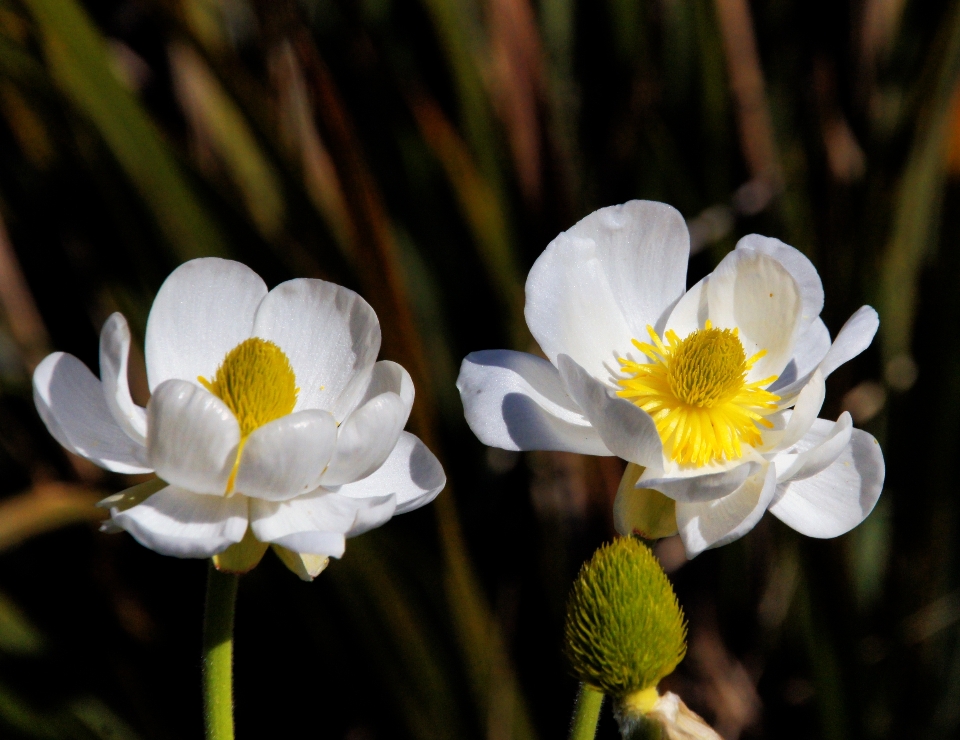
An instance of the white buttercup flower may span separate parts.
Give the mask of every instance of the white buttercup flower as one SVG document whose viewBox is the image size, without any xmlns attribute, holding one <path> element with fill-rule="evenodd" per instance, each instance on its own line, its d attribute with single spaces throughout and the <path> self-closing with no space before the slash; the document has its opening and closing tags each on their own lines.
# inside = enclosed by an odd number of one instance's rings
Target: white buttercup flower
<svg viewBox="0 0 960 740">
<path fill-rule="evenodd" d="M 524 353 L 502 350 L 474 352 L 464 359 L 458 382 L 469 426 L 485 444 L 511 450 L 556 450 L 618 456 L 643 468 L 635 487 L 622 485 L 616 508 L 626 512 L 637 489 L 654 489 L 675 501 L 676 522 L 689 556 L 732 541 L 753 528 L 767 509 L 799 532 L 816 537 L 835 537 L 856 526 L 870 513 L 881 491 L 884 474 L 883 456 L 874 437 L 854 428 L 847 412 L 834 422 L 816 418 L 824 401 L 826 376 L 869 346 L 878 327 L 877 312 L 865 305 L 850 318 L 833 342 L 819 315 L 825 298 L 818 274 L 805 255 L 778 240 L 755 235 L 744 237 L 710 275 L 685 292 L 689 237 L 683 218 L 674 208 L 656 202 L 636 201 L 595 211 L 552 241 L 531 269 L 526 282 L 526 322 L 548 360 Z M 619 526 L 629 535 L 629 517 L 618 516 Z"/>
<path fill-rule="evenodd" d="M 216 557 L 226 570 L 251 568 L 271 543 L 284 561 L 304 578 L 317 573 L 329 557 L 341 557 L 348 538 L 431 501 L 446 483 L 437 459 L 416 437 L 403 431 L 415 396 L 410 376 L 399 364 L 376 360 L 381 345 L 380 327 L 373 309 L 355 292 L 322 280 L 293 279 L 269 291 L 261 278 L 243 264 L 214 258 L 190 261 L 173 272 L 160 289 L 148 318 L 144 353 L 151 398 L 145 410 L 132 402 L 126 378 L 131 335 L 123 315 L 115 312 L 103 326 L 100 342 L 100 381 L 73 355 L 50 354 L 34 372 L 34 395 L 37 408 L 52 435 L 67 449 L 119 474 L 156 472 L 158 479 L 106 500 L 111 516 L 108 527 L 124 529 L 153 551 L 180 557 Z"/>
</svg>

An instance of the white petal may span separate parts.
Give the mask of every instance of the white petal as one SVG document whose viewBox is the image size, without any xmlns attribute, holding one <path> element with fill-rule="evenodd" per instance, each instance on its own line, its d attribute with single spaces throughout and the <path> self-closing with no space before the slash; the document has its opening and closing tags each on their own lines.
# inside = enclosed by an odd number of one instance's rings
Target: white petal
<svg viewBox="0 0 960 740">
<path fill-rule="evenodd" d="M 810 379 L 797 396 L 792 412 L 783 412 L 789 414 L 788 420 L 782 430 L 772 430 L 763 432 L 764 445 L 761 451 L 765 452 L 785 449 L 798 442 L 808 431 L 815 421 L 822 407 L 825 397 L 825 385 L 822 373 L 817 369 Z"/>
<path fill-rule="evenodd" d="M 406 407 L 408 417 L 415 398 L 415 390 L 412 379 L 406 369 L 397 363 L 390 361 L 379 361 L 374 364 L 369 383 L 357 406 L 362 405 L 373 398 L 383 393 L 390 392 L 397 394 L 401 399 Z"/>
<path fill-rule="evenodd" d="M 817 474 L 832 464 L 849 445 L 853 428 L 851 416 L 848 412 L 843 412 L 835 424 L 826 420 L 818 420 L 808 434 L 788 452 L 781 453 L 773 459 L 777 470 L 778 483 L 807 478 Z M 830 429 L 825 436 L 821 433 L 825 429 Z"/>
<path fill-rule="evenodd" d="M 196 383 L 199 376 L 211 379 L 227 353 L 238 344 L 251 336 L 255 311 L 268 290 L 258 275 L 241 263 L 215 258 L 201 258 L 185 263 L 171 273 L 161 287 L 151 309 L 146 329 L 145 352 L 148 381 L 151 391 L 168 379 L 179 379 Z"/>
<path fill-rule="evenodd" d="M 650 724 L 662 729 L 656 733 L 667 740 L 723 740 L 722 736 L 716 732 L 697 714 L 688 708 L 679 696 L 669 691 L 659 697 L 653 707 L 646 716 L 650 720 Z"/>
<path fill-rule="evenodd" d="M 740 488 L 723 498 L 700 503 L 677 503 L 676 512 L 678 527 L 688 558 L 692 558 L 708 548 L 719 547 L 740 538 L 757 524 L 769 505 L 776 489 L 776 475 L 773 465 L 758 471 L 744 482 Z"/>
<path fill-rule="evenodd" d="M 869 306 L 862 306 L 848 320 L 841 329 L 822 362 L 821 369 L 825 378 L 842 365 L 862 353 L 871 343 L 879 327 L 879 318 L 876 310 Z"/>
<path fill-rule="evenodd" d="M 612 455 L 603 443 L 599 435 L 564 389 L 557 369 L 547 361 L 529 354 L 506 350 L 489 350 L 471 353 L 463 361 L 457 381 L 468 425 L 481 442 L 490 446 L 511 450 L 552 450 L 604 456 Z"/>
<path fill-rule="evenodd" d="M 799 287 L 802 300 L 802 312 L 801 325 L 804 330 L 820 316 L 824 302 L 824 293 L 822 284 L 816 269 L 810 260 L 798 250 L 774 238 L 751 234 L 740 239 L 736 246 L 737 250 L 749 249 L 773 257 L 791 274 Z"/>
<path fill-rule="evenodd" d="M 194 492 L 223 495 L 236 458 L 236 451 L 240 438 L 240 428 L 235 416 L 220 399 L 197 385 L 181 380 L 168 380 L 156 388 L 147 406 L 148 424 L 148 459 L 161 479 Z"/>
<path fill-rule="evenodd" d="M 694 331 L 703 327 L 709 317 L 706 287 L 709 281 L 708 275 L 685 293 L 672 310 L 664 326 L 664 330 L 672 330 L 682 339 Z M 648 341 L 648 335 L 645 331 L 641 341 Z"/>
<path fill-rule="evenodd" d="M 358 521 L 358 511 L 390 504 L 384 499 L 354 499 L 321 489 L 316 492 L 281 502 L 250 499 L 252 530 L 259 541 L 277 544 L 297 552 L 339 557 L 343 554 L 346 535 Z"/>
<path fill-rule="evenodd" d="M 614 390 L 596 380 L 567 355 L 560 355 L 558 359 L 560 375 L 567 392 L 580 407 L 609 450 L 625 460 L 649 467 L 663 465 L 663 450 L 661 441 L 653 419 L 646 412 L 627 400 L 617 397 Z"/>
<path fill-rule="evenodd" d="M 784 398 L 788 398 L 800 390 L 809 380 L 812 374 L 820 365 L 830 348 L 831 342 L 829 331 L 821 319 L 817 318 L 809 327 L 801 333 L 794 350 L 794 355 L 775 382 L 766 388 Z"/>
<path fill-rule="evenodd" d="M 440 463 L 429 449 L 414 435 L 403 431 L 393 451 L 381 467 L 371 475 L 359 481 L 341 486 L 338 491 L 339 495 L 360 499 L 381 497 L 387 495 L 396 496 L 396 514 L 402 514 L 425 505 L 434 499 L 446 484 L 446 478 Z"/>
<path fill-rule="evenodd" d="M 264 299 L 256 313 L 254 332 L 256 336 L 275 342 L 287 354 L 295 373 L 299 392 L 296 410 L 316 408 L 329 411 L 341 422 L 355 406 L 367 387 L 380 346 L 381 336 L 377 317 L 367 302 L 355 292 L 332 283 L 315 279 L 296 279 L 278 285 Z"/>
<path fill-rule="evenodd" d="M 726 256 L 711 275 L 707 284 L 709 317 L 716 328 L 737 328 L 748 357 L 764 349 L 767 353 L 756 362 L 748 376 L 749 382 L 780 375 L 792 357 L 799 333 L 802 310 L 802 301 L 798 285 L 788 271 L 775 259 L 751 250 L 735 250 Z"/>
<path fill-rule="evenodd" d="M 666 310 L 682 296 L 686 287 L 686 275 L 689 256 L 689 236 L 684 219 L 676 209 L 663 203 L 634 200 L 619 206 L 602 208 L 583 219 L 566 232 L 569 237 L 592 240 L 597 246 L 601 262 L 616 301 L 636 336 L 642 336 L 648 324 L 654 324 Z"/>
<path fill-rule="evenodd" d="M 337 423 L 329 412 L 318 410 L 305 410 L 282 417 L 257 429 L 248 437 L 243 449 L 235 483 L 235 491 L 249 496 L 271 500 L 286 500 L 313 490 L 318 486 L 321 475 L 332 457 L 337 442 Z"/>
<path fill-rule="evenodd" d="M 366 505 L 358 510 L 356 520 L 350 530 L 346 533 L 346 537 L 354 537 L 378 527 L 389 521 L 396 512 L 397 505 L 395 496 L 390 495 L 379 497 L 361 499 Z"/>
<path fill-rule="evenodd" d="M 787 525 L 805 535 L 820 538 L 836 537 L 850 530 L 864 520 L 873 509 L 881 493 L 884 479 L 884 460 L 879 444 L 870 434 L 854 428 L 849 444 L 833 464 L 815 476 L 782 484 L 778 488 L 776 502 L 771 505 L 770 511 Z"/>
<path fill-rule="evenodd" d="M 829 349 L 831 344 L 829 332 L 820 318 L 816 317 L 808 325 L 802 328 L 793 351 L 793 356 L 780 373 L 778 378 L 767 388 L 785 398 L 794 395 L 807 383 L 813 371 L 817 368 Z M 707 286 L 710 280 L 708 275 L 687 292 L 672 310 L 664 326 L 664 330 L 674 330 L 681 339 L 705 325 L 706 320 L 710 318 Z"/>
<path fill-rule="evenodd" d="M 184 558 L 205 558 L 221 552 L 243 538 L 248 524 L 248 500 L 242 496 L 225 497 L 197 494 L 176 486 L 169 486 L 147 498 L 144 502 L 125 510 L 111 509 L 111 522 L 127 531 L 141 544 L 161 554 Z"/>
<path fill-rule="evenodd" d="M 525 315 L 530 331 L 553 363 L 559 354 L 567 354 L 595 377 L 606 380 L 618 366 L 617 358 L 630 349 L 631 338 L 646 338 L 646 325 L 655 325 L 664 313 L 684 292 L 689 240 L 684 220 L 673 207 L 647 201 L 632 201 L 623 205 L 600 209 L 586 217 L 551 242 L 532 268 L 527 278 Z"/>
<path fill-rule="evenodd" d="M 116 422 L 107 405 L 101 384 L 81 361 L 69 354 L 55 353 L 46 357 L 35 370 L 33 377 L 33 392 L 35 404 L 39 414 L 53 437 L 67 449 L 90 460 L 101 467 L 119 473 L 146 473 L 151 471 L 146 460 L 146 449 L 131 439 Z"/>
<path fill-rule="evenodd" d="M 130 394 L 127 374 L 128 370 L 128 359 L 131 341 L 130 331 L 123 315 L 117 312 L 109 317 L 102 328 L 100 338 L 100 373 L 106 403 L 114 418 L 127 435 L 140 445 L 144 445 L 146 437 L 146 411 L 134 403 Z"/>
<path fill-rule="evenodd" d="M 405 424 L 408 411 L 404 403 L 397 394 L 388 392 L 378 395 L 353 412 L 340 426 L 335 452 L 321 481 L 324 486 L 329 487 L 355 482 L 369 475 L 379 468 L 394 449 Z"/>
<path fill-rule="evenodd" d="M 600 260 L 598 246 L 591 240 L 577 239 L 561 233 L 538 259 L 529 273 L 526 285 L 525 318 L 531 332 L 549 359 L 556 364 L 558 354 L 568 354 L 596 377 L 607 379 L 618 366 L 617 359 L 631 347 L 631 339 L 635 336 L 616 301 Z"/>
<path fill-rule="evenodd" d="M 659 477 L 660 473 L 652 469 L 645 470 L 638 481 L 637 487 L 654 489 L 679 502 L 691 503 L 709 501 L 725 497 L 740 487 L 751 476 L 755 475 L 761 466 L 760 462 L 750 460 L 722 472 L 705 473 L 695 470 L 693 474 L 683 477 Z"/>
</svg>

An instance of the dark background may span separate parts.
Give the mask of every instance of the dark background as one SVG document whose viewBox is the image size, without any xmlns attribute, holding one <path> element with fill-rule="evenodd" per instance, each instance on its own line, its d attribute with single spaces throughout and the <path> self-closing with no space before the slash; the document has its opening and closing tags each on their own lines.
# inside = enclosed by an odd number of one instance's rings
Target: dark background
<svg viewBox="0 0 960 740">
<path fill-rule="evenodd" d="M 522 285 L 529 266 L 552 237 L 595 208 L 639 197 L 671 202 L 689 220 L 694 248 L 689 279 L 695 283 L 747 232 L 776 236 L 804 251 L 818 267 L 826 289 L 825 321 L 833 334 L 863 302 L 881 311 L 881 333 L 869 351 L 830 377 L 824 417 L 846 410 L 884 445 L 888 486 L 873 514 L 855 532 L 833 541 L 806 540 L 768 516 L 744 539 L 686 563 L 675 537 L 656 546 L 691 623 L 689 656 L 664 686 L 678 692 L 726 738 L 960 738 L 960 654 L 956 461 L 960 427 L 960 1 L 531 0 L 0 0 L 0 663 L 0 738 L 199 738 L 202 734 L 199 665 L 205 563 L 160 557 L 122 535 L 99 534 L 96 499 L 135 483 L 68 456 L 46 433 L 33 408 L 28 374 L 48 351 L 68 350 L 96 369 L 98 330 L 112 310 L 124 311 L 139 341 L 156 288 L 179 262 L 204 254 L 242 259 L 273 284 L 295 276 L 324 277 L 358 289 L 376 308 L 384 329 L 383 355 L 408 367 L 418 388 L 411 426 L 443 460 L 450 484 L 435 504 L 356 539 L 314 584 L 301 583 L 270 555 L 240 583 L 236 637 L 237 737 L 543 740 L 565 736 L 575 688 L 560 654 L 563 603 L 577 568 L 612 532 L 610 511 L 623 463 L 562 453 L 515 454 L 484 449 L 465 426 L 454 382 L 461 357 L 474 349 L 533 346 L 522 319 Z M 141 355 L 130 370 L 135 395 L 146 402 Z M 617 736 L 606 711 L 601 737 Z"/>
</svg>

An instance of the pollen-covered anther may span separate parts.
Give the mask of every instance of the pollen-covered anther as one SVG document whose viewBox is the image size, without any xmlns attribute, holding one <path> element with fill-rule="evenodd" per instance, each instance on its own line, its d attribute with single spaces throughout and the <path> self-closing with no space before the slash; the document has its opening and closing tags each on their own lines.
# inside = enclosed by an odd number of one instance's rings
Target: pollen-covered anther
<svg viewBox="0 0 960 740">
<path fill-rule="evenodd" d="M 295 407 L 299 390 L 296 386 L 296 377 L 288 357 L 275 343 L 255 337 L 243 341 L 227 353 L 211 381 L 199 376 L 198 381 L 208 390 L 222 400 L 237 418 L 240 427 L 241 439 L 225 493 L 232 494 L 244 446 L 249 435 L 259 427 L 291 413 Z"/>
<path fill-rule="evenodd" d="M 738 392 L 742 386 L 747 366 L 747 360 L 736 330 L 707 328 L 695 331 L 679 344 L 672 357 L 668 372 L 669 385 L 677 399 L 693 406 L 710 408 L 727 400 Z"/>
<path fill-rule="evenodd" d="M 628 399 L 649 413 L 655 422 L 668 455 L 677 462 L 703 465 L 717 461 L 739 459 L 743 454 L 743 445 L 757 446 L 763 442 L 760 428 L 773 426 L 765 417 L 776 410 L 779 397 L 763 389 L 775 380 L 775 376 L 748 383 L 746 378 L 753 365 L 767 353 L 760 351 L 747 359 L 737 329 L 717 329 L 708 320 L 703 329 L 695 330 L 682 340 L 672 331 L 665 332 L 665 344 L 652 327 L 647 327 L 652 343 L 632 342 L 649 360 L 649 364 L 621 358 L 620 362 L 626 377 L 620 379 L 618 395 Z"/>
<path fill-rule="evenodd" d="M 199 382 L 226 404 L 235 415 L 240 425 L 242 437 L 246 437 L 256 429 L 293 411 L 299 390 L 296 386 L 296 378 L 288 357 L 275 343 L 255 337 L 241 342 L 225 356 L 212 381 L 199 377 Z"/>
</svg>

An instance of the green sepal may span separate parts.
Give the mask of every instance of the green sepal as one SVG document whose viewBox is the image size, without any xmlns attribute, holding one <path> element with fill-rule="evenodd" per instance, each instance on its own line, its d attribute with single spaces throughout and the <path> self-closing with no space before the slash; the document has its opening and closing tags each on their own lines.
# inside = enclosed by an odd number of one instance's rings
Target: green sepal
<svg viewBox="0 0 960 740">
<path fill-rule="evenodd" d="M 329 565 L 329 558 L 325 556 L 303 553 L 298 553 L 278 545 L 271 545 L 274 551 L 284 565 L 301 579 L 308 582 L 313 580 Z"/>
<path fill-rule="evenodd" d="M 678 534 L 676 518 L 676 504 L 674 500 L 653 489 L 635 487 L 644 467 L 629 462 L 620 483 L 614 505 L 614 520 L 617 531 L 626 536 L 633 534 L 647 540 L 655 540 Z"/>
<path fill-rule="evenodd" d="M 159 478 L 153 478 L 107 497 L 97 503 L 96 507 L 125 511 L 141 503 L 154 494 L 168 486 L 167 482 Z"/>
<path fill-rule="evenodd" d="M 212 557 L 214 565 L 218 571 L 237 574 L 241 574 L 251 571 L 260 561 L 267 550 L 268 545 L 257 540 L 253 534 L 252 529 L 248 527 L 241 541 L 232 545 L 222 552 Z"/>
</svg>

